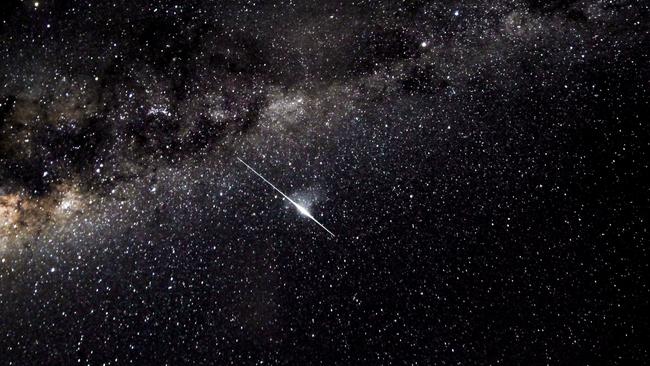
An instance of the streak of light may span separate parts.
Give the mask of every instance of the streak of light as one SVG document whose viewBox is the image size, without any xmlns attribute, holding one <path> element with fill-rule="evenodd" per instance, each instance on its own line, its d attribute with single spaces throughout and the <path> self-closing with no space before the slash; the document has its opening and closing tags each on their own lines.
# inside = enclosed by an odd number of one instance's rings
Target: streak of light
<svg viewBox="0 0 650 366">
<path fill-rule="evenodd" d="M 335 235 L 315 218 L 311 214 L 307 209 L 293 200 L 255 170 L 249 165 L 240 158 L 236 158 L 250 170 L 258 176 L 265 182 L 271 186 L 272 188 L 278 192 L 291 203 L 292 203 L 301 214 L 309 218 L 334 237 Z"/>
</svg>

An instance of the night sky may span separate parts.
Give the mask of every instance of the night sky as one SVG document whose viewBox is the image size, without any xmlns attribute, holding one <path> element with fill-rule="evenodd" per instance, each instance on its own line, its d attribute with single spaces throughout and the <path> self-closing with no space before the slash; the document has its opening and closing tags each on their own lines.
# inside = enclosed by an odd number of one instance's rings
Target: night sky
<svg viewBox="0 0 650 366">
<path fill-rule="evenodd" d="M 419 1 L 294 0 L 284 1 L 26 1 L 4 0 L 0 3 L 0 365 L 295 365 L 648 364 L 648 261 L 650 48 L 649 5 L 644 1 Z"/>
</svg>

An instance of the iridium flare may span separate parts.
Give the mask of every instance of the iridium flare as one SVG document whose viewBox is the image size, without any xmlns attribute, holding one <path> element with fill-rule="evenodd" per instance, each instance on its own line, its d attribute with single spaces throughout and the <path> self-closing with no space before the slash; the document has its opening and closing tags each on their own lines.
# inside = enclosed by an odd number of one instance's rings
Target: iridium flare
<svg viewBox="0 0 650 366">
<path fill-rule="evenodd" d="M 331 236 L 336 236 L 315 218 L 311 214 L 307 209 L 293 200 L 285 194 L 269 181 L 256 171 L 249 165 L 240 158 L 236 158 L 250 170 L 258 176 L 265 182 L 271 186 L 272 188 L 278 192 L 291 203 L 293 204 L 300 213 L 309 218 L 330 234 Z"/>
</svg>

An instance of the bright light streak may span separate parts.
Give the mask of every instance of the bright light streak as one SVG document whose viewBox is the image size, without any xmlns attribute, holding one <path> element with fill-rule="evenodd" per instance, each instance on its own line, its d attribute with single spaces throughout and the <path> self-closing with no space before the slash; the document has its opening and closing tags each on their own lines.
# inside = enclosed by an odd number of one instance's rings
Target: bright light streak
<svg viewBox="0 0 650 366">
<path fill-rule="evenodd" d="M 291 203 L 292 203 L 301 214 L 309 218 L 330 234 L 331 236 L 336 236 L 315 218 L 311 214 L 307 209 L 293 200 L 285 194 L 269 181 L 256 171 L 249 165 L 241 159 L 237 158 L 243 164 L 250 170 L 258 176 L 268 184 L 275 190 L 278 192 Z"/>
</svg>

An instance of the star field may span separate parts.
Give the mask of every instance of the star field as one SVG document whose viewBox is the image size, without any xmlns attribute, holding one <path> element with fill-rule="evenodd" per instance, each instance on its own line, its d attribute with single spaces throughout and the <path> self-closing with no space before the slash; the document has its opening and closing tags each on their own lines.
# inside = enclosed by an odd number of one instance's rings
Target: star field
<svg viewBox="0 0 650 366">
<path fill-rule="evenodd" d="M 11 1 L 0 3 L 0 365 L 33 365 L 394 364 L 647 364 L 648 295 L 647 274 L 648 143 L 648 5 L 641 1 L 154 1 Z M 280 191 L 275 190 L 242 163 L 246 162 Z"/>
</svg>

